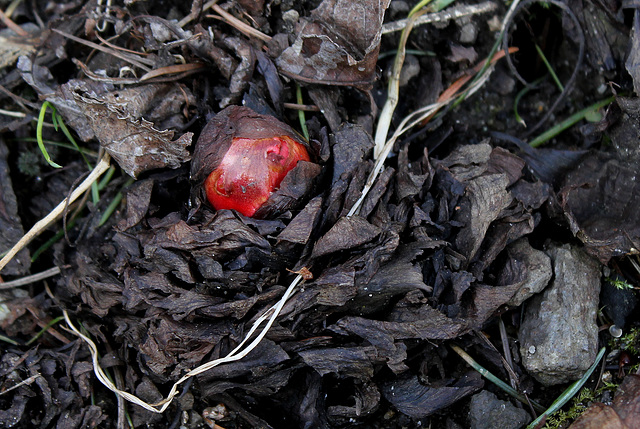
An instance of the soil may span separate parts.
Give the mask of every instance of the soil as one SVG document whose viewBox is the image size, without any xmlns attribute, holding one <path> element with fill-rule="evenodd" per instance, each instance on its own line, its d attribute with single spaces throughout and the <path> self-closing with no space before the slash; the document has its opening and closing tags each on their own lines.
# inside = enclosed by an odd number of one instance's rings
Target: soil
<svg viewBox="0 0 640 429">
<path fill-rule="evenodd" d="M 0 203 L 1 251 L 7 251 L 35 224 L 53 210 L 103 160 L 111 167 L 2 269 L 0 288 L 0 428 L 118 428 L 471 427 L 471 397 L 484 389 L 532 415 L 540 414 L 483 379 L 450 346 L 457 346 L 530 399 L 548 407 L 569 383 L 549 385 L 526 371 L 520 356 L 519 332 L 528 302 L 513 304 L 530 268 L 513 257 L 514 242 L 526 240 L 536 251 L 570 245 L 585 251 L 602 272 L 602 291 L 593 323 L 608 354 L 587 384 L 598 404 L 577 427 L 596 427 L 601 411 L 619 415 L 620 429 L 638 415 L 611 399 L 623 380 L 629 395 L 639 359 L 635 289 L 640 285 L 637 173 L 640 168 L 637 45 L 636 10 L 611 2 L 571 0 L 566 3 L 523 1 L 508 21 L 504 43 L 495 44 L 508 11 L 503 2 L 453 3 L 449 8 L 477 7 L 474 14 L 413 27 L 406 43 L 407 51 L 389 137 L 413 111 L 474 89 L 423 120 L 396 140 L 379 173 L 375 175 L 374 138 L 388 93 L 401 32 L 381 33 L 383 26 L 405 18 L 414 4 L 406 1 L 230 1 L 216 6 L 155 0 L 131 1 L 108 7 L 92 2 L 0 2 L 7 15 L 0 56 Z M 253 217 L 211 206 L 203 187 L 236 139 L 260 139 L 273 154 L 273 137 L 295 139 L 309 154 L 275 188 Z M 180 383 L 177 395 L 161 414 L 147 410 L 116 395 L 94 374 L 95 360 L 80 332 L 95 343 L 98 362 L 113 386 L 153 405 L 169 395 L 173 385 L 192 369 L 235 352 L 258 319 L 279 303 L 285 303 L 264 338 L 243 359 L 222 363 Z M 573 115 L 610 97 L 546 139 L 535 139 Z M 486 58 L 495 58 L 484 79 L 473 80 Z M 567 428 L 578 413 L 548 421 Z M 446 91 L 467 77 L 467 84 L 454 96 Z M 245 196 L 253 178 L 248 172 L 239 188 Z M 508 427 L 487 418 L 485 427 Z M 274 168 L 261 165 L 262 179 Z"/>
</svg>

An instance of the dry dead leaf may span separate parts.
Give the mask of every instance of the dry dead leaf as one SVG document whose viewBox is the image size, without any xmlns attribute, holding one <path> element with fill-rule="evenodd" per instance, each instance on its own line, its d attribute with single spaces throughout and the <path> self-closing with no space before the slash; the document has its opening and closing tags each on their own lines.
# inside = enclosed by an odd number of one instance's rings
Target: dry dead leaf
<svg viewBox="0 0 640 429">
<path fill-rule="evenodd" d="M 133 177 L 137 177 L 141 172 L 164 167 L 177 168 L 191 158 L 186 148 L 191 144 L 193 133 L 186 133 L 173 141 L 174 131 L 158 129 L 154 122 L 144 119 L 142 115 L 165 119 L 171 110 L 170 105 L 165 112 L 156 112 L 154 108 L 163 103 L 158 99 L 158 95 L 167 100 L 172 98 L 169 85 L 151 85 L 101 93 L 81 91 L 77 82 L 70 82 L 71 94 L 80 111 L 84 114 L 92 131 L 103 147 L 118 163 L 123 170 Z"/>
<path fill-rule="evenodd" d="M 283 73 L 303 82 L 338 85 L 368 86 L 375 79 L 375 70 L 380 44 L 382 25 L 385 11 L 391 0 L 368 0 L 355 3 L 349 0 L 324 0 L 311 14 L 308 18 L 302 18 L 298 24 L 297 37 L 293 45 L 286 49 L 277 60 L 277 65 Z"/>
<path fill-rule="evenodd" d="M 636 428 L 640 419 L 640 375 L 634 374 L 627 376 L 619 387 L 612 405 L 606 405 L 602 403 L 595 403 L 588 408 L 583 415 L 570 426 L 570 429 L 627 429 Z"/>
</svg>

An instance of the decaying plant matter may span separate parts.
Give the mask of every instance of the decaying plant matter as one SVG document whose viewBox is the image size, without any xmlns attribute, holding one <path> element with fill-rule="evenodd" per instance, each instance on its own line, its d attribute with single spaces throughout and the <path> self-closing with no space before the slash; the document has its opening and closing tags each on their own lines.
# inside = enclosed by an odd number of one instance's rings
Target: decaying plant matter
<svg viewBox="0 0 640 429">
<path fill-rule="evenodd" d="M 0 287 L 0 366 L 0 425 L 15 427 L 201 427 L 348 427 L 466 426 L 476 418 L 459 413 L 492 395 L 491 388 L 460 356 L 511 382 L 510 390 L 525 406 L 514 411 L 529 422 L 552 401 L 537 386 L 559 382 L 549 369 L 542 377 L 527 365 L 544 350 L 536 336 L 548 322 L 525 318 L 572 304 L 571 310 L 552 314 L 568 326 L 555 325 L 553 335 L 571 344 L 571 315 L 579 313 L 593 344 L 588 353 L 563 356 L 573 378 L 592 365 L 590 352 L 605 336 L 604 323 L 633 323 L 633 301 L 608 297 L 603 312 L 594 318 L 601 265 L 632 284 L 639 229 L 633 206 L 638 171 L 637 130 L 620 118 L 639 117 L 635 98 L 620 98 L 597 123 L 557 135 L 559 148 L 530 148 L 512 114 L 514 99 L 529 124 L 569 114 L 607 89 L 594 78 L 601 63 L 584 64 L 607 53 L 589 29 L 624 25 L 613 4 L 596 5 L 608 11 L 597 15 L 586 1 L 535 11 L 536 1 L 514 1 L 509 8 L 493 2 L 451 7 L 444 15 L 422 9 L 427 0 L 406 11 L 407 2 L 385 0 L 261 1 L 194 2 L 149 14 L 159 2 L 69 3 L 28 3 L 0 18 L 9 23 L 47 15 L 49 31 L 13 25 L 16 35 L 41 37 L 5 44 L 20 51 L 2 56 L 15 68 L 0 81 L 8 109 L 25 110 L 3 125 L 8 138 L 0 140 L 0 224 L 7 232 L 0 241 L 3 250 L 19 243 L 0 263 L 5 278 L 43 272 Z M 550 18 L 541 49 L 561 80 L 577 89 L 562 91 L 524 70 L 532 52 L 522 40 L 538 30 L 537 16 Z M 72 143 L 47 146 L 61 170 L 33 160 L 27 125 L 35 112 L 39 144 L 62 138 L 54 129 L 64 120 Z M 620 402 L 598 410 L 627 418 Z M 589 267 L 589 276 L 572 275 L 565 267 Z M 570 282 L 572 303 L 562 303 L 563 289 Z M 44 100 L 57 111 L 48 126 Z M 524 84 L 503 63 L 507 54 Z M 23 224 L 37 226 L 19 242 Z M 51 231 L 51 223 L 62 216 L 62 231 Z M 619 76 L 614 59 L 607 80 Z M 589 312 L 574 307 L 589 299 Z M 64 319 L 71 332 L 55 326 Z M 553 27 L 559 16 L 568 27 Z M 416 28 L 421 21 L 441 24 Z M 403 34 L 384 33 L 402 27 Z"/>
</svg>

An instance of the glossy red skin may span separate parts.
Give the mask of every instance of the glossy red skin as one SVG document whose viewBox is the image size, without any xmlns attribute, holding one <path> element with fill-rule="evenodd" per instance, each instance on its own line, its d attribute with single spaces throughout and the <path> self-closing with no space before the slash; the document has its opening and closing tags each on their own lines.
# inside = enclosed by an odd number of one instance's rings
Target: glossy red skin
<svg viewBox="0 0 640 429">
<path fill-rule="evenodd" d="M 289 171 L 293 169 L 300 160 L 311 161 L 305 146 L 286 136 L 259 139 L 234 138 L 231 145 L 219 165 L 206 179 L 204 185 L 207 198 L 215 209 L 233 209 L 246 216 L 251 217 L 269 198 L 272 193 L 276 191 Z"/>
</svg>

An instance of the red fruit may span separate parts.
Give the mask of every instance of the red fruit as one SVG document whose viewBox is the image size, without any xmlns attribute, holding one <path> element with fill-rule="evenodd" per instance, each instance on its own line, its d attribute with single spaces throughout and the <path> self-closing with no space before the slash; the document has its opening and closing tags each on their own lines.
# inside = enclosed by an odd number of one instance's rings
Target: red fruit
<svg viewBox="0 0 640 429">
<path fill-rule="evenodd" d="M 268 138 L 255 139 L 245 138 L 234 138 L 230 146 L 219 165 L 205 180 L 204 187 L 208 200 L 215 209 L 233 209 L 250 218 L 269 198 L 278 188 L 288 172 L 294 168 L 300 160 L 311 161 L 305 147 L 291 138 L 285 135 Z"/>
<path fill-rule="evenodd" d="M 244 106 L 230 106 L 215 115 L 203 129 L 195 146 L 191 164 L 192 195 L 194 203 L 204 195 L 215 209 L 233 209 L 246 216 L 261 218 L 269 217 L 293 208 L 300 204 L 311 191 L 314 183 L 321 170 L 320 165 L 311 162 L 307 145 L 291 127 L 271 116 L 259 114 Z"/>
</svg>

